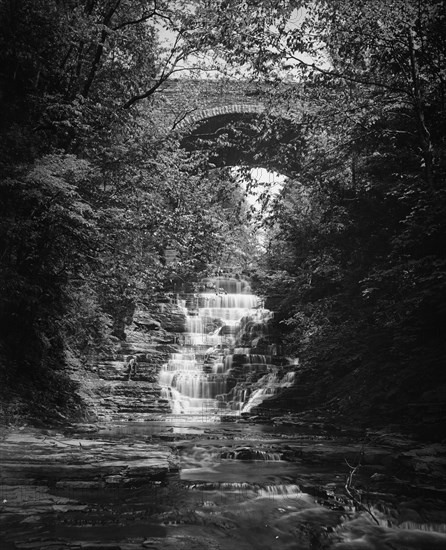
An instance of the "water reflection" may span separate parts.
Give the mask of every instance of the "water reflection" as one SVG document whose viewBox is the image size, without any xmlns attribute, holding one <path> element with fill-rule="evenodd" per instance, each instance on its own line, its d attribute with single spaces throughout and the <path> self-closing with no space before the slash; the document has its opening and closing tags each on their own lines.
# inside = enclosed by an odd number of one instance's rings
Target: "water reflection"
<svg viewBox="0 0 446 550">
<path fill-rule="evenodd" d="M 76 462 L 73 479 L 48 483 L 35 506 L 36 512 L 26 522 L 9 526 L 9 541 L 14 541 L 12 548 L 37 550 L 41 548 L 100 548 L 109 547 L 132 550 L 146 548 L 174 550 L 292 550 L 407 549 L 436 550 L 446 547 L 446 508 L 443 493 L 427 487 L 416 488 L 409 479 L 399 479 L 403 472 L 373 465 L 361 468 L 355 481 L 355 489 L 361 496 L 362 507 L 347 495 L 345 485 L 348 469 L 345 461 L 327 457 L 344 456 L 344 450 L 359 448 L 359 444 L 345 438 L 329 438 L 322 434 L 298 433 L 292 427 L 227 423 L 217 424 L 158 421 L 102 426 L 99 433 L 84 435 L 82 453 L 87 453 L 92 439 L 98 438 L 97 443 L 110 446 L 118 453 L 122 446 L 138 445 L 138 472 L 147 467 L 156 450 L 170 448 L 181 469 L 148 481 L 143 475 L 134 483 L 112 484 L 98 476 L 84 482 L 85 471 L 83 465 Z M 114 477 L 120 478 L 132 466 L 118 460 Z M 377 469 L 393 482 L 377 484 L 370 479 Z M 50 498 L 58 498 L 58 503 L 48 514 L 43 507 Z M 303 454 L 286 455 L 286 450 L 303 449 Z M 100 458 L 91 464 L 100 473 Z"/>
</svg>

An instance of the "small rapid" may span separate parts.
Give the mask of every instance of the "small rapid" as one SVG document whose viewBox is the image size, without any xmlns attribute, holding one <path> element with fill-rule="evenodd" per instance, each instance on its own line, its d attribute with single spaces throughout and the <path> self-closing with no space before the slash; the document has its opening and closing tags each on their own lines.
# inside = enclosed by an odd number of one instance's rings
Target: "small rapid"
<svg viewBox="0 0 446 550">
<path fill-rule="evenodd" d="M 434 479 L 418 469 L 420 455 L 414 454 L 411 441 L 397 447 L 377 446 L 346 435 L 300 430 L 294 426 L 255 424 L 245 422 L 197 423 L 169 418 L 164 421 L 103 424 L 97 432 L 88 431 L 64 436 L 48 431 L 18 431 L 5 435 L 3 454 L 2 521 L 1 548 L 13 550 L 73 549 L 78 548 L 142 550 L 146 548 L 173 550 L 272 550 L 346 550 L 409 549 L 438 550 L 446 547 L 445 487 L 440 478 Z M 418 468 L 406 469 L 408 457 L 413 457 Z M 433 454 L 423 464 L 435 464 Z M 437 456 L 436 468 L 441 468 L 441 457 Z M 349 464 L 357 468 L 353 479 Z"/>
</svg>

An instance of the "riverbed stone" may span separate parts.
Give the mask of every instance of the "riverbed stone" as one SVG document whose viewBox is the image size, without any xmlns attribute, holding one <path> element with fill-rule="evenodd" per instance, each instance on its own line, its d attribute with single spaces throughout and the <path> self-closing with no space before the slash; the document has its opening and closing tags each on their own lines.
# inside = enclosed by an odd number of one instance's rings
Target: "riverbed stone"
<svg viewBox="0 0 446 550">
<path fill-rule="evenodd" d="M 392 452 L 392 448 L 367 445 L 360 441 L 322 437 L 317 434 L 279 434 L 247 424 L 214 424 L 206 427 L 194 425 L 180 428 L 157 426 L 160 431 L 177 439 L 167 445 L 154 436 L 149 440 L 139 434 L 115 436 L 103 426 L 98 433 L 68 434 L 52 431 L 45 434 L 37 430 L 8 431 L 1 445 L 6 461 L 6 471 L 1 472 L 3 485 L 9 490 L 0 519 L 2 528 L 17 549 L 44 550 L 117 547 L 121 550 L 161 549 L 166 550 L 219 549 L 232 547 L 255 548 L 256 536 L 270 537 L 272 550 L 277 537 L 287 536 L 291 547 L 312 548 L 306 528 L 324 534 L 324 548 L 333 548 L 339 533 L 353 534 L 361 544 L 360 536 L 373 528 L 373 522 L 364 510 L 354 510 L 344 488 L 349 469 L 344 457 L 366 456 L 369 449 L 373 461 Z M 377 549 L 395 526 L 411 535 L 417 531 L 414 541 L 423 543 L 418 535 L 427 523 L 440 530 L 446 521 L 442 489 L 420 488 L 428 495 L 429 509 L 425 509 L 426 499 L 416 495 L 415 476 L 426 483 L 426 475 L 407 469 L 410 481 L 392 479 L 392 468 L 401 464 L 364 465 L 354 477 L 352 491 L 361 491 L 367 501 L 393 491 L 391 499 L 400 508 L 386 514 L 373 510 L 379 519 L 391 522 L 392 527 L 381 527 L 374 543 Z M 247 454 L 248 460 L 268 459 L 269 454 L 295 453 L 297 479 L 285 478 L 294 492 L 287 491 L 264 478 L 253 484 L 209 481 L 184 481 L 178 476 L 179 456 L 189 456 L 195 461 L 191 466 L 213 465 L 209 458 L 228 451 Z M 394 455 L 402 454 L 407 459 L 442 455 L 442 447 L 424 449 L 407 444 Z M 56 529 L 54 537 L 41 533 L 42 525 L 51 525 Z M 371 480 L 378 467 L 386 474 L 386 478 Z M 441 545 L 446 537 L 437 534 L 430 537 Z M 252 546 L 244 546 L 245 534 L 251 537 Z M 254 464 L 246 470 L 249 476 L 258 467 Z M 151 528 L 154 535 L 162 530 L 163 536 L 150 536 Z M 202 450 L 202 462 L 195 462 Z M 278 463 L 279 468 L 295 466 Z M 258 522 L 255 532 L 249 529 Z"/>
<path fill-rule="evenodd" d="M 124 442 L 118 445 L 110 441 L 100 439 L 88 440 L 58 434 L 56 439 L 50 440 L 36 436 L 35 432 L 19 432 L 5 437 L 1 444 L 2 458 L 2 468 L 0 474 L 0 480 L 7 507 L 20 500 L 28 502 L 35 500 L 42 502 L 48 495 L 48 484 L 59 490 L 82 490 L 98 488 L 103 480 L 107 484 L 121 483 L 134 478 L 143 479 L 147 481 L 178 470 L 178 461 L 169 447 L 159 444 L 135 443 L 128 445 Z M 20 480 L 25 480 L 26 484 L 16 484 Z"/>
</svg>

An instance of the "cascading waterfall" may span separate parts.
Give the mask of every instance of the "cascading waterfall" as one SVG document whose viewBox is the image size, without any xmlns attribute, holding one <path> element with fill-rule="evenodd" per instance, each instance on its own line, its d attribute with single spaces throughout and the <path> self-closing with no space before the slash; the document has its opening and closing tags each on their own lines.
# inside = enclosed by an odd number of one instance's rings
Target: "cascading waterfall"
<svg viewBox="0 0 446 550">
<path fill-rule="evenodd" d="M 263 402 L 265 399 L 274 395 L 282 388 L 290 387 L 294 384 L 295 372 L 288 372 L 280 379 L 276 373 L 266 375 L 261 379 L 259 381 L 260 388 L 256 389 L 250 396 L 248 400 L 243 407 L 243 412 L 249 412 L 256 406 Z"/>
<path fill-rule="evenodd" d="M 254 377 L 254 381 L 269 375 L 268 384 L 282 385 L 271 355 L 263 355 L 249 347 L 244 347 L 248 339 L 259 338 L 259 332 L 271 316 L 271 312 L 263 307 L 261 299 L 252 293 L 248 282 L 239 278 L 218 276 L 204 280 L 196 293 L 183 294 L 178 296 L 178 305 L 184 309 L 186 317 L 185 333 L 179 336 L 178 350 L 170 355 L 168 362 L 162 367 L 159 377 L 163 397 L 168 399 L 173 414 L 211 416 L 218 414 L 233 415 L 251 411 L 252 407 L 268 397 L 268 393 L 257 390 L 251 395 L 244 382 L 248 376 Z"/>
</svg>

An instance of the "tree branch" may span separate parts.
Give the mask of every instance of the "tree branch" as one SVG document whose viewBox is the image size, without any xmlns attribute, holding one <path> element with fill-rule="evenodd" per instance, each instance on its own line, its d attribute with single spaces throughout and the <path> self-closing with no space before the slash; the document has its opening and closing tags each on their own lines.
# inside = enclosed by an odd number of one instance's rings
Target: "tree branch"
<svg viewBox="0 0 446 550">
<path fill-rule="evenodd" d="M 138 18 L 133 20 L 125 21 L 114 27 L 113 30 L 116 31 L 121 29 L 127 26 L 134 25 L 144 22 L 148 20 L 153 17 L 158 17 L 166 20 L 170 22 L 174 26 L 173 20 L 169 16 L 158 11 L 157 5 L 157 1 L 154 0 L 154 5 L 153 9 L 150 13 L 146 13 L 142 15 Z"/>
<path fill-rule="evenodd" d="M 144 99 L 146 99 L 155 93 L 159 88 L 174 72 L 178 72 L 185 69 L 177 68 L 175 67 L 181 60 L 185 58 L 185 53 L 181 52 L 173 59 L 176 52 L 176 48 L 180 39 L 181 33 L 180 31 L 176 38 L 169 55 L 166 61 L 163 69 L 156 83 L 144 92 L 135 95 L 128 100 L 123 104 L 123 108 L 126 109 L 130 108 L 133 104 Z M 169 69 L 169 64 L 171 68 Z"/>
<path fill-rule="evenodd" d="M 361 466 L 360 462 L 357 466 L 351 466 L 345 458 L 345 461 L 350 470 L 345 483 L 344 487 L 347 494 L 353 501 L 359 509 L 363 510 L 368 513 L 376 524 L 379 525 L 379 521 L 368 506 L 364 505 L 362 502 L 359 494 L 353 494 L 357 492 L 353 485 L 353 477 L 357 469 Z"/>
<path fill-rule="evenodd" d="M 144 22 L 148 20 L 156 15 L 158 15 L 156 11 L 155 10 L 150 13 L 142 15 L 140 18 L 134 20 L 126 21 L 120 24 L 115 26 L 112 30 L 117 31 L 127 26 L 134 25 Z"/>
<path fill-rule="evenodd" d="M 190 115 L 196 111 L 197 111 L 197 108 L 194 108 L 187 111 L 177 118 L 175 120 L 172 126 L 171 131 L 174 131 L 176 128 L 178 126 Z"/>
<path fill-rule="evenodd" d="M 124 109 L 128 109 L 135 103 L 144 99 L 146 99 L 156 92 L 161 85 L 170 77 L 170 73 L 163 76 L 163 74 L 156 83 L 150 88 L 144 92 L 139 94 L 135 95 L 125 102 L 122 107 Z"/>
<path fill-rule="evenodd" d="M 106 29 L 109 25 L 112 18 L 114 14 L 118 8 L 121 0 L 116 0 L 116 1 L 105 16 L 103 22 L 103 29 L 101 33 L 101 38 L 99 43 L 97 46 L 91 67 L 82 91 L 82 96 L 87 97 L 96 74 L 98 66 L 104 50 L 105 43 L 107 39 L 108 33 Z"/>
<path fill-rule="evenodd" d="M 396 86 L 377 81 L 364 79 L 356 76 L 349 75 L 335 71 L 324 69 L 319 67 L 314 63 L 306 62 L 292 54 L 288 54 L 288 58 L 296 61 L 302 65 L 311 68 L 316 71 L 320 73 L 334 78 L 338 78 L 352 82 L 369 86 L 374 86 L 389 90 L 394 92 L 398 92 L 409 95 L 409 93 L 406 89 Z"/>
</svg>

